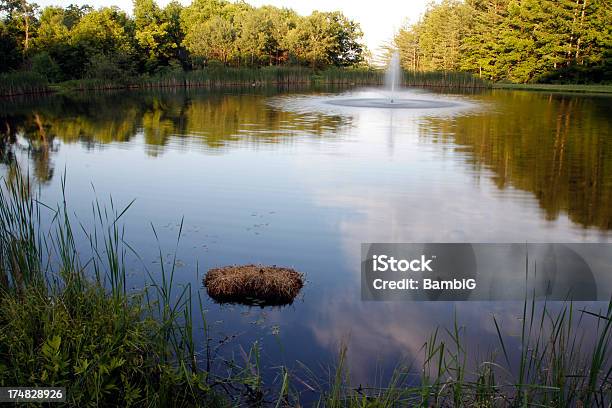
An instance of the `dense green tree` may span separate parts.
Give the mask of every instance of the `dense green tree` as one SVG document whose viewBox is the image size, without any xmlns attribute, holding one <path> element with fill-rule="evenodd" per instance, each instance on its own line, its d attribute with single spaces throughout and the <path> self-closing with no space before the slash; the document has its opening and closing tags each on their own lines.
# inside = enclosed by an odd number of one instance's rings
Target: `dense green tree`
<svg viewBox="0 0 612 408">
<path fill-rule="evenodd" d="M 444 70 L 451 71 L 460 69 L 461 57 L 461 45 L 472 23 L 472 16 L 469 7 L 464 3 L 454 0 L 444 0 L 439 4 L 427 10 L 419 24 L 409 29 L 400 31 L 396 40 L 400 48 L 400 55 L 405 67 L 409 69 L 432 70 Z"/>
<path fill-rule="evenodd" d="M 8 26 L 4 22 L 0 22 L 0 58 L 3 64 L 0 64 L 0 72 L 4 72 L 18 68 L 21 62 L 21 54 L 19 45 L 15 36 L 11 32 Z"/>
<path fill-rule="evenodd" d="M 100 54 L 110 54 L 114 52 L 119 52 L 129 54 L 133 53 L 133 24 L 126 13 L 115 7 L 107 7 L 92 11 L 84 16 L 72 30 L 72 39 L 73 43 L 85 46 L 90 52 Z"/>
<path fill-rule="evenodd" d="M 332 24 L 332 17 L 330 13 L 314 11 L 310 16 L 300 19 L 295 28 L 288 32 L 287 39 L 287 44 L 289 49 L 296 58 L 308 62 L 314 69 L 317 65 L 321 65 L 330 63 L 329 56 L 334 46 L 335 39 Z"/>
<path fill-rule="evenodd" d="M 270 65 L 274 59 L 276 64 L 285 63 L 289 58 L 289 51 L 290 45 L 288 39 L 289 32 L 295 28 L 299 22 L 300 18 L 295 11 L 286 8 L 280 9 L 268 6 L 263 8 L 268 15 L 268 19 L 272 22 L 271 31 L 271 35 L 269 41 L 266 45 L 266 51 L 269 55 Z"/>
<path fill-rule="evenodd" d="M 497 80 L 506 79 L 517 82 L 560 80 L 612 80 L 610 53 L 612 46 L 612 7 L 607 0 L 467 0 L 463 3 L 456 0 L 444 0 L 440 3 L 432 4 L 419 22 L 401 30 L 396 37 L 395 42 L 400 51 L 403 66 L 408 69 L 419 70 L 468 70 L 488 79 Z"/>
<path fill-rule="evenodd" d="M 364 48 L 361 42 L 363 34 L 359 24 L 347 18 L 340 12 L 334 12 L 330 14 L 332 34 L 334 39 L 332 47 L 328 53 L 329 60 L 336 66 L 351 66 L 363 62 L 363 54 Z"/>
<path fill-rule="evenodd" d="M 49 82 L 54 82 L 58 81 L 62 79 L 62 74 L 61 69 L 59 65 L 48 53 L 43 51 L 34 55 L 31 60 L 31 69 L 35 72 L 46 78 Z"/>
<path fill-rule="evenodd" d="M 234 18 L 236 28 L 236 38 L 235 45 L 239 58 L 245 58 L 252 65 L 264 56 L 266 44 L 268 44 L 272 35 L 272 23 L 266 11 L 262 9 L 245 9 L 239 11 Z"/>
<path fill-rule="evenodd" d="M 419 46 L 419 36 L 418 27 L 413 28 L 399 31 L 399 32 L 395 38 L 395 43 L 400 52 L 400 58 L 401 64 L 404 69 L 416 71 L 420 69 L 420 60 L 421 54 Z M 386 47 L 384 59 L 387 61 L 393 51 L 393 47 Z"/>
<path fill-rule="evenodd" d="M 50 6 L 43 9 L 40 17 L 35 44 L 38 49 L 45 49 L 47 50 L 61 44 L 65 44 L 70 42 L 70 27 L 67 26 L 65 22 L 66 18 L 66 9 L 59 7 Z"/>
<path fill-rule="evenodd" d="M 222 61 L 225 65 L 234 51 L 235 30 L 231 22 L 227 18 L 220 15 L 214 15 L 203 23 L 193 28 L 191 32 L 193 35 L 190 39 L 187 46 L 190 52 L 196 57 L 201 57 L 207 62 L 212 59 Z"/>
<path fill-rule="evenodd" d="M 178 46 L 175 39 L 172 34 L 172 22 L 167 18 L 172 16 L 167 14 L 161 9 L 157 5 L 153 0 L 134 0 L 134 14 L 135 36 L 139 50 L 145 61 L 145 69 L 148 71 L 154 71 L 160 64 L 165 65 L 175 54 L 175 50 Z"/>
<path fill-rule="evenodd" d="M 358 24 L 348 19 L 340 12 L 315 12 L 306 17 L 301 17 L 292 10 L 269 6 L 253 7 L 244 2 L 232 2 L 225 0 L 195 0 L 185 8 L 176 0 L 160 8 L 154 0 L 133 0 L 133 17 L 116 7 L 92 8 L 88 6 L 46 7 L 38 14 L 36 5 L 25 0 L 0 0 L 0 57 L 3 61 L 2 71 L 20 68 L 33 70 L 53 81 L 87 77 L 114 79 L 140 73 L 155 74 L 177 69 L 188 69 L 218 61 L 228 65 L 245 65 L 254 66 L 298 63 L 321 67 L 328 65 L 349 66 L 362 62 L 363 48 L 360 42 L 362 34 Z"/>
<path fill-rule="evenodd" d="M 225 14 L 224 9 L 228 6 L 228 2 L 221 0 L 193 0 L 191 4 L 183 9 L 181 13 L 181 25 L 182 29 L 185 34 L 183 44 L 188 51 L 198 57 L 202 57 L 208 47 L 203 44 L 209 41 L 200 37 L 212 28 L 204 27 L 213 16 L 220 16 Z"/>
<path fill-rule="evenodd" d="M 73 30 L 84 16 L 93 10 L 87 6 L 80 7 L 72 5 L 66 8 L 48 6 L 42 12 L 39 18 L 39 22 L 34 45 L 36 52 L 44 56 L 38 58 L 39 63 L 46 58 L 50 58 L 50 65 L 59 67 L 59 72 L 53 69 L 54 75 L 46 75 L 48 79 L 61 80 L 81 77 L 88 62 L 87 52 L 83 44 L 78 44 L 73 41 Z"/>
<path fill-rule="evenodd" d="M 36 15 L 38 9 L 38 5 L 34 3 L 30 3 L 25 0 L 0 0 L 0 13 L 5 16 L 4 21 L 9 30 L 15 33 L 16 41 L 19 43 L 23 53 L 27 52 L 31 44 L 33 33 L 35 30 L 37 22 Z"/>
<path fill-rule="evenodd" d="M 509 0 L 468 0 L 467 3 L 471 10 L 472 18 L 472 24 L 468 27 L 468 31 L 462 43 L 462 54 L 461 69 L 467 70 L 476 73 L 482 78 L 497 80 L 501 78 L 495 67 L 498 54 L 501 50 L 499 46 L 500 33 L 502 29 L 502 23 L 507 15 L 507 8 Z"/>
<path fill-rule="evenodd" d="M 106 7 L 86 13 L 71 32 L 71 42 L 74 50 L 82 50 L 86 59 L 85 74 L 90 77 L 100 77 L 110 79 L 121 79 L 135 73 L 136 57 L 134 38 L 134 24 L 126 13 L 115 7 Z"/>
<path fill-rule="evenodd" d="M 173 44 L 171 48 L 171 61 L 185 64 L 187 58 L 186 51 L 183 45 L 185 35 L 181 27 L 181 17 L 183 6 L 177 1 L 172 1 L 166 5 L 162 12 L 164 21 L 168 24 L 166 29 L 167 31 L 169 43 Z"/>
</svg>

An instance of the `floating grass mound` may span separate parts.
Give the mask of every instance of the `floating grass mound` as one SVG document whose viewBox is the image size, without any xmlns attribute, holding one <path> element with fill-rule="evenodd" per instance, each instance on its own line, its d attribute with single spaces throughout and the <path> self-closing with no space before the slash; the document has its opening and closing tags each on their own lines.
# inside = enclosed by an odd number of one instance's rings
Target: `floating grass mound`
<svg viewBox="0 0 612 408">
<path fill-rule="evenodd" d="M 228 266 L 210 269 L 204 279 L 204 284 L 210 297 L 218 302 L 227 303 L 237 303 L 255 305 L 283 305 L 292 303 L 304 284 L 304 278 L 302 274 L 290 268 L 259 265 L 242 265 L 240 266 Z"/>
</svg>

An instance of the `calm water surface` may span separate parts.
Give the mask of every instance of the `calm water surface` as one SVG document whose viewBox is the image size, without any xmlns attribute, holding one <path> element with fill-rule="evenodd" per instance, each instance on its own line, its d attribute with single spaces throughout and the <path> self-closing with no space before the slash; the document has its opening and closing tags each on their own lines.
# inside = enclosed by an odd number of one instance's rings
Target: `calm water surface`
<svg viewBox="0 0 612 408">
<path fill-rule="evenodd" d="M 263 346 L 263 363 L 298 367 L 297 360 L 315 368 L 327 365 L 336 357 L 340 341 L 348 342 L 351 374 L 355 382 L 372 382 L 403 358 L 416 358 L 428 334 L 437 326 L 451 326 L 456 312 L 470 348 L 484 348 L 497 343 L 492 313 L 502 320 L 505 334 L 516 335 L 521 324 L 516 317 L 522 305 L 503 303 L 361 302 L 359 284 L 359 254 L 361 242 L 612 242 L 612 97 L 503 91 L 474 94 L 434 95 L 414 90 L 416 97 L 445 97 L 461 104 L 453 109 L 399 110 L 335 107 L 324 102 L 337 93 L 256 91 L 221 93 L 182 90 L 161 93 L 125 93 L 51 98 L 35 101 L 4 101 L 0 108 L 0 126 L 9 139 L 2 151 L 4 162 L 17 161 L 29 167 L 47 204 L 61 200 L 61 177 L 66 171 L 68 203 L 82 221 L 90 220 L 92 200 L 96 197 L 124 205 L 136 199 L 125 220 L 128 240 L 154 275 L 159 269 L 156 243 L 151 226 L 157 229 L 164 254 L 173 253 L 181 217 L 185 224 L 178 250 L 177 283 L 190 283 L 202 293 L 216 345 L 228 335 L 234 339 L 221 346 L 219 353 L 240 357 L 239 346 L 258 340 Z M 215 265 L 261 263 L 291 266 L 307 274 L 307 285 L 292 306 L 268 309 L 216 305 L 206 296 L 201 283 L 202 273 Z M 135 288 L 144 284 L 143 264 L 130 259 L 130 277 Z"/>
</svg>

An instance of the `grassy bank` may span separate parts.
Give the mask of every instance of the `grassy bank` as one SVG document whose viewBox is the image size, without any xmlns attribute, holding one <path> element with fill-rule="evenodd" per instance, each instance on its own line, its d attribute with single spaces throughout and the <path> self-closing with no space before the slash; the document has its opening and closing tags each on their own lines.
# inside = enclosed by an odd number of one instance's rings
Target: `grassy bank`
<svg viewBox="0 0 612 408">
<path fill-rule="evenodd" d="M 308 68 L 296 67 L 267 67 L 258 69 L 242 68 L 228 68 L 217 67 L 193 71 L 177 71 L 155 76 L 143 76 L 118 80 L 89 79 L 69 81 L 55 85 L 56 89 L 61 91 L 80 90 L 78 91 L 109 89 L 132 88 L 146 89 L 164 87 L 192 87 L 213 88 L 236 87 L 251 87 L 271 85 L 286 86 L 315 83 L 330 84 L 362 84 L 375 83 L 380 76 L 380 72 L 364 69 L 331 69 L 315 72 Z"/>
<path fill-rule="evenodd" d="M 8 73 L 0 74 L 0 96 L 26 95 L 29 94 L 42 94 L 50 92 L 49 85 L 46 78 L 35 73 L 29 72 L 14 72 Z"/>
<path fill-rule="evenodd" d="M 164 259 L 160 249 L 159 270 L 152 272 L 144 268 L 148 283 L 141 291 L 127 290 L 125 260 L 131 249 L 124 241 L 124 231 L 120 225 L 130 208 L 115 208 L 112 202 L 106 208 L 98 203 L 92 205 L 93 224 L 85 224 L 75 221 L 65 201 L 56 206 L 46 206 L 36 199 L 31 185 L 17 172 L 11 171 L 0 189 L 0 386 L 65 386 L 70 406 L 269 406 L 273 407 L 300 406 L 299 386 L 304 382 L 285 367 L 278 367 L 277 382 L 265 385 L 261 373 L 259 346 L 254 343 L 241 362 L 231 361 L 221 375 L 212 368 L 223 362 L 210 349 L 208 340 L 197 344 L 198 330 L 204 339 L 211 339 L 199 290 L 174 282 L 174 266 L 177 258 Z M 465 344 L 463 327 L 441 329 L 425 339 L 420 359 L 412 364 L 399 366 L 391 380 L 383 385 L 354 387 L 350 379 L 346 347 L 341 348 L 337 362 L 328 379 L 312 379 L 317 396 L 315 405 L 328 407 L 469 406 L 608 406 L 610 399 L 610 344 L 612 317 L 612 303 L 602 312 L 576 312 L 569 303 L 557 311 L 525 301 L 521 323 L 519 356 L 513 355 L 496 319 L 492 319 L 491 326 L 499 335 L 499 347 L 486 356 L 479 353 L 476 345 Z M 194 327 L 195 313 L 201 313 L 204 327 Z M 77 242 L 86 242 L 87 253 L 77 251 Z M 585 330 L 589 330 L 589 341 L 584 340 Z"/>
<path fill-rule="evenodd" d="M 29 94 L 41 94 L 51 92 L 60 93 L 78 91 L 124 89 L 146 89 L 170 87 L 197 87 L 215 89 L 234 87 L 284 86 L 318 84 L 343 85 L 372 85 L 382 83 L 383 74 L 379 71 L 367 69 L 329 69 L 321 71 L 314 71 L 308 68 L 298 67 L 266 67 L 257 69 L 245 68 L 210 67 L 202 70 L 188 71 L 177 70 L 153 76 L 98 78 L 90 78 L 73 80 L 57 83 L 48 83 L 45 78 L 34 74 L 18 72 L 0 75 L 0 96 L 11 96 Z"/>
<path fill-rule="evenodd" d="M 164 270 L 160 284 L 153 282 L 141 292 L 127 293 L 123 259 L 127 251 L 122 243 L 122 233 L 117 224 L 124 211 L 94 206 L 95 226 L 84 234 L 92 250 L 91 256 L 84 261 L 76 248 L 76 234 L 65 204 L 54 208 L 47 207 L 34 200 L 29 183 L 18 176 L 5 184 L 0 194 L 0 377 L 1 386 L 30 385 L 67 387 L 67 402 L 72 406 L 99 405 L 120 405 L 185 406 L 197 401 L 219 405 L 224 403 L 209 386 L 207 375 L 194 365 L 193 337 L 189 325 L 191 306 L 186 302 L 192 289 L 187 285 L 175 298 L 172 282 Z M 50 229 L 42 231 L 42 213 L 52 219 Z"/>
<path fill-rule="evenodd" d="M 403 77 L 403 82 L 404 86 L 408 86 L 442 88 L 466 89 L 489 88 L 490 83 L 475 76 L 470 73 L 462 72 L 451 72 L 437 71 L 433 72 L 421 71 L 405 71 Z"/>
<path fill-rule="evenodd" d="M 523 84 L 501 83 L 495 83 L 491 86 L 495 89 L 525 90 L 555 92 L 567 92 L 590 93 L 612 93 L 612 85 L 588 84 Z"/>
<path fill-rule="evenodd" d="M 315 84 L 319 85 L 380 86 L 384 84 L 384 70 L 357 68 L 330 68 L 318 71 L 303 67 L 286 67 L 238 68 L 213 67 L 194 71 L 174 71 L 152 76 L 145 76 L 103 79 L 93 78 L 74 80 L 57 83 L 50 83 L 42 76 L 29 72 L 15 72 L 0 75 L 0 96 L 9 96 L 96 90 L 172 88 L 185 87 L 217 89 L 235 87 L 284 86 Z M 402 79 L 403 86 L 413 87 L 461 89 L 478 89 L 485 88 L 558 92 L 603 93 L 612 93 L 612 85 L 532 84 L 491 83 L 469 73 L 461 72 L 442 72 L 404 71 Z"/>
<path fill-rule="evenodd" d="M 212 67 L 194 71 L 173 71 L 153 76 L 147 76 L 101 79 L 97 78 L 73 80 L 52 84 L 47 82 L 45 78 L 31 73 L 13 73 L 0 75 L 0 96 L 9 96 L 55 92 L 121 89 L 145 89 L 169 87 L 190 87 L 215 88 L 233 87 L 284 86 L 317 84 L 328 85 L 348 85 L 379 86 L 384 83 L 384 71 L 364 68 L 330 68 L 318 71 L 302 67 L 265 67 L 260 69 Z M 464 88 L 489 88 L 489 84 L 468 73 L 454 72 L 404 72 L 403 82 L 405 86 Z"/>
</svg>

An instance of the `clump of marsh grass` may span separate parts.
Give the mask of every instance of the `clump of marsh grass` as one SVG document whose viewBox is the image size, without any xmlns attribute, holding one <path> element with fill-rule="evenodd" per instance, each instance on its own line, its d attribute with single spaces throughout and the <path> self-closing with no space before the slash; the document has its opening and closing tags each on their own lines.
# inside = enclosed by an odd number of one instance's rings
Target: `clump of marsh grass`
<svg viewBox="0 0 612 408">
<path fill-rule="evenodd" d="M 498 319 L 494 316 L 491 323 L 498 336 L 499 346 L 487 355 L 478 357 L 480 345 L 471 345 L 465 341 L 466 327 L 459 326 L 456 316 L 454 326 L 449 329 L 437 329 L 429 336 L 421 349 L 420 370 L 417 363 L 398 365 L 387 383 L 370 387 L 354 387 L 350 381 L 346 343 L 342 345 L 335 371 L 328 386 L 321 390 L 320 406 L 329 407 L 476 407 L 609 407 L 612 402 L 612 362 L 610 358 L 610 343 L 612 339 L 612 300 L 608 304 L 607 309 L 597 312 L 585 310 L 576 311 L 572 302 L 557 302 L 556 306 L 525 301 L 520 319 L 522 323 L 519 335 L 520 347 L 518 353 L 510 353 L 509 335 L 503 335 Z"/>
<path fill-rule="evenodd" d="M 170 71 L 151 76 L 147 75 L 121 78 L 86 78 L 66 81 L 49 87 L 45 78 L 30 72 L 20 72 L 0 74 L 0 96 L 47 93 L 51 91 L 78 91 L 95 90 L 167 88 L 184 87 L 199 87 L 213 89 L 270 86 L 288 86 L 318 84 L 337 85 L 382 85 L 384 81 L 384 70 L 372 68 L 346 68 L 330 67 L 322 70 L 318 70 L 297 66 L 277 66 L 257 68 L 213 66 L 191 71 Z M 453 88 L 460 89 L 469 89 L 490 88 L 489 83 L 469 73 L 463 72 L 435 72 L 404 71 L 402 81 L 404 86 Z"/>
<path fill-rule="evenodd" d="M 46 78 L 34 72 L 25 72 L 17 71 L 17 72 L 0 73 L 0 97 L 17 95 L 41 93 L 49 93 L 48 82 Z"/>
<path fill-rule="evenodd" d="M 17 165 L 10 177 L 2 179 L 0 185 L 0 386 L 66 386 L 67 406 L 228 407 L 263 400 L 264 386 L 258 367 L 258 348 L 254 347 L 242 369 L 233 361 L 224 362 L 210 346 L 210 335 L 199 291 L 195 297 L 190 284 L 180 285 L 175 282 L 176 253 L 169 269 L 160 248 L 160 270 L 153 272 L 142 266 L 148 281 L 142 289 L 128 290 L 126 280 L 126 255 L 136 252 L 126 243 L 121 221 L 132 203 L 117 209 L 111 197 L 110 205 L 102 205 L 97 199 L 92 206 L 92 222 L 83 223 L 69 211 L 65 194 L 66 178 L 62 178 L 63 201 L 54 208 L 40 202 L 28 175 L 23 175 Z M 203 354 L 196 340 L 194 317 L 199 305 L 206 347 Z M 233 368 L 229 375 L 213 374 L 213 367 L 223 364 Z M 280 391 L 287 393 L 287 384 Z"/>
<path fill-rule="evenodd" d="M 125 247 L 120 220 L 130 206 L 117 210 L 112 202 L 108 209 L 96 202 L 93 206 L 94 224 L 87 227 L 80 225 L 92 251 L 90 257 L 77 249 L 77 241 L 84 239 L 73 227 L 74 221 L 69 212 L 65 200 L 54 209 L 37 200 L 28 176 L 17 170 L 14 178 L 4 179 L 0 189 L 0 385 L 54 386 L 67 387 L 67 401 L 70 406 L 187 406 L 210 405 L 221 398 L 207 384 L 207 373 L 190 363 L 195 355 L 191 330 L 191 310 L 180 296 L 176 300 L 152 289 L 154 285 L 132 293 L 126 289 Z M 163 275 L 162 289 L 170 286 Z M 166 312 L 157 314 L 158 307 Z M 61 184 L 65 190 L 65 177 Z"/>
<path fill-rule="evenodd" d="M 268 305 L 283 305 L 291 303 L 304 285 L 304 275 L 290 268 L 272 266 L 252 265 L 237 265 L 210 269 L 204 279 L 204 284 L 210 297 L 220 302 Z"/>
</svg>

